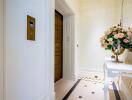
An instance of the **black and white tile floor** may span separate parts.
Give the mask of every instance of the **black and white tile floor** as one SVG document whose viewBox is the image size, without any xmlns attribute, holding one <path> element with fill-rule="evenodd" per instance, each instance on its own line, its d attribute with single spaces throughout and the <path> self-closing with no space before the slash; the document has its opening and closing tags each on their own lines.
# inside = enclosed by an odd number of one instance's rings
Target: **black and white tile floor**
<svg viewBox="0 0 132 100">
<path fill-rule="evenodd" d="M 57 100 L 104 100 L 104 94 L 103 96 L 104 92 L 103 90 L 104 86 L 104 81 L 103 74 L 101 73 L 88 73 L 90 74 L 83 75 L 79 75 L 79 81 L 73 89 L 73 85 L 74 86 L 76 82 L 74 81 L 66 80 L 62 80 L 58 81 L 55 85 L 56 99 Z M 114 93 L 112 90 L 110 93 L 111 99 L 109 100 L 116 100 L 115 97 Z M 110 85 L 111 90 L 113 89 L 111 84 L 111 87 Z"/>
</svg>

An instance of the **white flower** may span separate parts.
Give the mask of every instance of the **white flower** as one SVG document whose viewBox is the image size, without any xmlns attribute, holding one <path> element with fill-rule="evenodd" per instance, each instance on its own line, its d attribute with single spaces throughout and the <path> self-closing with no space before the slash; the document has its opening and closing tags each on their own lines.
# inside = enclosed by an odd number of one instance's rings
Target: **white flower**
<svg viewBox="0 0 132 100">
<path fill-rule="evenodd" d="M 117 27 L 113 28 L 114 31 L 118 30 L 117 29 Z"/>
<path fill-rule="evenodd" d="M 113 38 L 109 38 L 108 41 L 113 41 Z"/>
<path fill-rule="evenodd" d="M 113 45 L 113 41 L 109 41 L 109 44 L 112 45 Z"/>
</svg>

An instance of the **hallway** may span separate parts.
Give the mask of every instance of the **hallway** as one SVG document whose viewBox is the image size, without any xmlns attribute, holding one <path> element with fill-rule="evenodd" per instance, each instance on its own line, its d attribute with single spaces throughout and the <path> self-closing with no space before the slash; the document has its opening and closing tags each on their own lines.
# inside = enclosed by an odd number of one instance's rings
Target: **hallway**
<svg viewBox="0 0 132 100">
<path fill-rule="evenodd" d="M 0 0 L 0 100 L 108 100 L 132 100 L 132 30 L 132 0 Z"/>
</svg>

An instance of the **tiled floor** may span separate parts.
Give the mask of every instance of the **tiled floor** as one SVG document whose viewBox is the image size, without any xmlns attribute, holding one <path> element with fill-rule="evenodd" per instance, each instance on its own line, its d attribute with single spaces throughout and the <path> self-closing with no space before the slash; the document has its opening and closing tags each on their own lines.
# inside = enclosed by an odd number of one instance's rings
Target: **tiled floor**
<svg viewBox="0 0 132 100">
<path fill-rule="evenodd" d="M 103 96 L 104 90 L 103 92 L 104 82 L 103 74 L 101 73 L 88 73 L 90 74 L 80 75 L 79 74 L 79 79 L 81 79 L 81 81 L 79 83 L 70 95 L 67 100 L 104 100 Z M 65 80 L 61 79 L 63 80 L 58 80 L 60 81 L 56 82 L 55 87 L 56 96 L 56 100 L 62 100 L 62 99 L 67 93 L 75 83 L 75 81 Z M 115 97 L 112 87 L 111 85 L 110 87 L 110 100 L 116 100 Z"/>
<path fill-rule="evenodd" d="M 55 85 L 56 99 L 57 100 L 62 100 L 62 99 L 72 87 L 75 83 L 77 81 L 68 80 L 64 80 L 62 79 L 58 81 L 55 83 Z"/>
</svg>

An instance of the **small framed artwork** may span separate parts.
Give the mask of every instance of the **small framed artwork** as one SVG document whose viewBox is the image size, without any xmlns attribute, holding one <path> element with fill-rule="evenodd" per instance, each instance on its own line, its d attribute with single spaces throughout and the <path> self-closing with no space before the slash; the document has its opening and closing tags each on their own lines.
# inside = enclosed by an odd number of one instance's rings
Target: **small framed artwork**
<svg viewBox="0 0 132 100">
<path fill-rule="evenodd" d="M 36 21 L 34 17 L 27 15 L 27 40 L 35 41 L 35 21 Z"/>
</svg>

